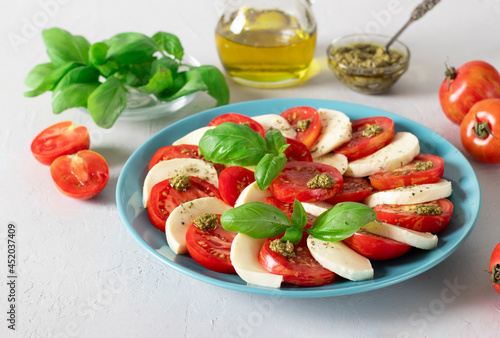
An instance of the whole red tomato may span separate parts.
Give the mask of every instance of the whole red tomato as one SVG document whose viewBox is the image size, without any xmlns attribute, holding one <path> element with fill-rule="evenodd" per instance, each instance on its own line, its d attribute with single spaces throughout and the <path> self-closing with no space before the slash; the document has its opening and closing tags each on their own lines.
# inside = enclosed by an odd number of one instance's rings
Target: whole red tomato
<svg viewBox="0 0 500 338">
<path fill-rule="evenodd" d="M 483 61 L 471 61 L 456 69 L 452 66 L 445 71 L 446 78 L 441 85 L 439 92 L 439 97 L 442 109 L 447 117 L 456 124 L 460 124 L 463 119 L 473 105 L 478 101 L 489 98 L 500 98 L 500 75 L 496 69 L 491 65 Z"/>
<path fill-rule="evenodd" d="M 480 101 L 473 106 L 463 120 L 461 124 L 460 134 L 462 143 L 467 152 L 480 161 L 488 163 L 500 163 L 500 99 L 494 98 Z"/>
<path fill-rule="evenodd" d="M 490 279 L 493 286 L 498 293 L 500 293 L 500 242 L 495 248 L 492 253 L 489 266 Z"/>
</svg>

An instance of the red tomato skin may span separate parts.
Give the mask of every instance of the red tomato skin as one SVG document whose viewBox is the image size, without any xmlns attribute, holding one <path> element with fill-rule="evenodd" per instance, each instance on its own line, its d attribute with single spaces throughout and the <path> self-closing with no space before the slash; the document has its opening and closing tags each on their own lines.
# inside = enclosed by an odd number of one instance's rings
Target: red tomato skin
<svg viewBox="0 0 500 338">
<path fill-rule="evenodd" d="M 265 130 L 261 124 L 250 117 L 242 114 L 234 113 L 228 113 L 217 116 L 213 120 L 209 122 L 208 126 L 217 126 L 223 123 L 228 122 L 232 122 L 237 124 L 248 123 L 250 128 L 251 128 L 258 133 L 263 137 L 265 136 Z"/>
<path fill-rule="evenodd" d="M 360 202 L 370 195 L 373 190 L 373 188 L 367 180 L 363 178 L 348 177 L 344 177 L 344 182 L 343 189 L 338 193 L 325 201 L 334 205 L 343 202 Z"/>
<path fill-rule="evenodd" d="M 439 97 L 442 109 L 446 116 L 454 123 L 459 125 L 470 109 L 475 103 L 488 98 L 500 98 L 500 75 L 496 69 L 491 65 L 483 61 L 469 61 L 456 70 L 456 78 L 452 80 L 445 79 L 440 87 L 439 93 Z"/>
<path fill-rule="evenodd" d="M 196 227 L 193 223 L 189 226 L 186 235 L 186 247 L 191 257 L 199 264 L 212 271 L 228 274 L 236 274 L 235 270 L 230 260 L 231 245 L 233 240 L 237 233 L 225 230 L 220 224 L 220 214 L 219 219 L 216 229 L 211 231 L 201 230 Z"/>
<path fill-rule="evenodd" d="M 305 145 L 301 142 L 290 138 L 286 138 L 289 148 L 285 149 L 284 153 L 288 161 L 300 161 L 313 162 L 312 154 Z"/>
<path fill-rule="evenodd" d="M 391 239 L 380 236 L 361 230 L 350 237 L 342 241 L 352 249 L 363 256 L 371 260 L 389 260 L 397 258 L 403 255 L 410 250 L 411 246 Z"/>
<path fill-rule="evenodd" d="M 444 171 L 444 161 L 441 157 L 434 155 L 421 153 L 415 157 L 415 159 L 403 167 L 390 171 L 376 173 L 369 176 L 370 184 L 378 191 L 394 189 L 399 187 L 431 183 L 436 183 L 442 178 Z M 410 170 L 410 173 L 404 175 L 395 173 L 405 169 L 413 167 L 417 161 L 423 162 L 432 161 L 433 163 L 433 167 L 423 171 Z"/>
<path fill-rule="evenodd" d="M 291 203 L 283 202 L 272 196 L 265 198 L 264 203 L 275 206 L 286 214 L 290 220 L 291 222 L 291 217 L 293 213 L 293 203 Z M 306 229 L 310 228 L 316 219 L 317 217 L 314 216 L 310 214 L 307 214 L 307 219 L 308 217 L 307 223 L 304 229 Z"/>
<path fill-rule="evenodd" d="M 352 122 L 352 140 L 335 149 L 335 152 L 345 155 L 350 162 L 370 155 L 389 144 L 394 139 L 394 122 L 392 119 L 382 116 L 376 117 L 369 117 L 356 120 Z M 383 128 L 382 132 L 371 137 L 363 137 L 362 134 L 365 129 L 367 124 L 376 124 Z"/>
<path fill-rule="evenodd" d="M 500 293 L 500 243 L 498 243 L 496 247 L 494 249 L 491 256 L 489 266 L 490 280 L 495 290 L 499 293 Z"/>
<path fill-rule="evenodd" d="M 297 107 L 293 107 L 283 111 L 280 115 L 285 118 L 289 122 L 293 129 L 297 130 L 296 140 L 302 142 L 309 149 L 315 144 L 319 137 L 322 129 L 321 117 L 315 108 L 307 106 L 299 106 Z M 309 126 L 306 130 L 301 130 L 296 126 L 300 120 L 306 120 L 308 119 L 312 120 Z"/>
<path fill-rule="evenodd" d="M 470 110 L 463 120 L 461 125 L 460 132 L 461 140 L 462 144 L 468 153 L 472 155 L 476 160 L 487 163 L 500 163 L 500 99 L 486 99 L 475 104 Z M 479 138 L 473 130 L 477 119 L 477 123 L 487 123 L 491 132 L 483 139 Z"/>
<path fill-rule="evenodd" d="M 242 191 L 249 185 L 255 181 L 255 177 L 254 172 L 246 168 L 237 166 L 226 167 L 220 174 L 219 177 L 219 191 L 222 198 L 228 205 L 233 206 Z"/>
<path fill-rule="evenodd" d="M 391 224 L 396 225 L 409 229 L 422 232 L 438 233 L 447 227 L 451 219 L 453 210 L 453 206 L 452 202 L 446 199 L 440 199 L 431 203 L 437 204 L 441 207 L 442 213 L 439 215 L 417 215 L 411 210 L 416 205 L 378 205 L 373 208 L 376 211 L 378 220 Z"/>
<path fill-rule="evenodd" d="M 63 121 L 48 127 L 38 134 L 31 143 L 31 151 L 35 158 L 41 163 L 45 165 L 50 165 L 57 158 L 61 156 L 74 154 L 81 150 L 88 150 L 90 146 L 90 139 L 88 131 L 85 126 L 77 126 L 71 121 Z"/>
<path fill-rule="evenodd" d="M 102 191 L 108 182 L 109 176 L 109 168 L 105 159 L 99 154 L 90 150 L 82 150 L 74 154 L 61 156 L 52 162 L 50 169 L 51 176 L 57 187 L 64 195 L 77 199 L 88 199 L 94 197 Z"/>
<path fill-rule="evenodd" d="M 282 275 L 284 281 L 292 284 L 304 286 L 319 286 L 328 284 L 333 282 L 337 276 L 335 273 L 324 268 L 313 258 L 307 246 L 307 235 L 305 232 L 299 244 L 295 248 L 296 257 L 292 258 L 286 258 L 280 254 L 273 251 L 269 248 L 271 239 L 266 240 L 259 253 L 259 262 L 267 271 L 273 274 Z"/>
</svg>

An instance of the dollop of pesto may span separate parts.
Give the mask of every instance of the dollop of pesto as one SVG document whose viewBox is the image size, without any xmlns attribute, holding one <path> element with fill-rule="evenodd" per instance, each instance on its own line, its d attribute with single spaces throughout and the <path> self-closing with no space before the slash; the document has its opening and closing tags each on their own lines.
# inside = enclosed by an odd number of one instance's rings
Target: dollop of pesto
<svg viewBox="0 0 500 338">
<path fill-rule="evenodd" d="M 179 174 L 174 176 L 174 177 L 170 179 L 170 185 L 175 189 L 179 191 L 184 191 L 191 187 L 190 177 L 186 175 Z"/>
<path fill-rule="evenodd" d="M 299 120 L 297 123 L 297 128 L 299 131 L 303 131 L 307 130 L 312 122 L 312 119 L 305 119 L 303 120 Z"/>
<path fill-rule="evenodd" d="M 333 56 L 335 57 L 336 61 L 343 65 L 352 67 L 371 68 L 387 67 L 400 62 L 404 55 L 400 52 L 392 49 L 390 53 L 385 52 L 382 46 L 371 43 L 356 43 L 354 44 L 338 48 Z"/>
<path fill-rule="evenodd" d="M 213 231 L 217 228 L 217 224 L 218 218 L 216 214 L 208 213 L 206 213 L 196 218 L 193 222 L 195 226 L 201 230 L 209 231 Z"/>
<path fill-rule="evenodd" d="M 292 242 L 288 241 L 282 241 L 279 239 L 274 239 L 276 240 L 271 241 L 269 246 L 271 250 L 278 253 L 287 258 L 292 258 L 296 256 L 294 249 L 294 245 Z"/>
<path fill-rule="evenodd" d="M 383 130 L 383 128 L 378 125 L 374 124 L 367 124 L 365 129 L 363 130 L 362 135 L 363 137 L 367 137 L 367 138 L 380 134 Z"/>
<path fill-rule="evenodd" d="M 307 182 L 307 187 L 312 189 L 317 188 L 321 188 L 328 189 L 332 188 L 335 184 L 335 180 L 329 175 L 327 173 L 323 173 L 320 175 L 318 174 L 313 178 Z"/>
<path fill-rule="evenodd" d="M 418 204 L 415 208 L 415 213 L 418 215 L 424 215 L 428 216 L 433 215 L 440 215 L 442 212 L 441 207 L 438 206 L 434 204 Z"/>
<path fill-rule="evenodd" d="M 433 167 L 433 162 L 431 161 L 423 162 L 419 161 L 415 164 L 414 169 L 418 170 L 416 171 L 421 171 L 426 170 Z"/>
</svg>

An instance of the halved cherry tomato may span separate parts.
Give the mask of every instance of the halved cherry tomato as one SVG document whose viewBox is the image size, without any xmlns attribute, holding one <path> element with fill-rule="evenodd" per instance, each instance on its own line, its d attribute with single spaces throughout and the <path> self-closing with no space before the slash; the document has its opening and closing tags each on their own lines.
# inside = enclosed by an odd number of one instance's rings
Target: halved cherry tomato
<svg viewBox="0 0 500 338">
<path fill-rule="evenodd" d="M 387 260 L 394 259 L 401 256 L 410 250 L 411 246 L 388 238 L 367 232 L 363 230 L 359 230 L 352 236 L 342 241 L 346 244 L 346 245 L 366 258 L 373 260 Z"/>
<path fill-rule="evenodd" d="M 296 198 L 302 202 L 315 202 L 325 200 L 333 196 L 343 189 L 343 178 L 341 173 L 335 168 L 329 165 L 316 162 L 291 161 L 286 163 L 285 167 L 275 180 L 271 184 L 269 188 L 273 196 L 284 202 L 293 202 Z M 323 174 L 324 172 L 333 178 L 335 184 L 330 188 L 311 188 L 307 187 L 307 183 L 317 175 Z"/>
<path fill-rule="evenodd" d="M 226 167 L 220 174 L 219 177 L 219 191 L 222 198 L 228 205 L 234 206 L 235 203 L 240 194 L 247 186 L 255 181 L 255 177 L 254 172 L 246 168 L 237 166 Z"/>
<path fill-rule="evenodd" d="M 217 229 L 213 230 L 201 230 L 192 223 L 188 228 L 186 235 L 186 246 L 189 253 L 195 261 L 207 269 L 217 272 L 230 274 L 234 274 L 235 270 L 230 260 L 231 245 L 233 240 L 237 233 L 226 230 L 220 225 L 220 215 L 218 215 Z"/>
<path fill-rule="evenodd" d="M 283 116 L 297 132 L 296 140 L 302 142 L 309 149 L 313 146 L 319 137 L 322 129 L 321 117 L 315 108 L 306 106 L 298 106 L 286 110 L 279 115 Z"/>
<path fill-rule="evenodd" d="M 275 206 L 276 207 L 285 213 L 291 221 L 291 217 L 293 213 L 293 203 L 283 202 L 272 196 L 265 198 L 264 203 Z M 305 227 L 304 226 L 305 229 L 310 228 L 316 219 L 317 217 L 307 213 L 307 223 Z"/>
<path fill-rule="evenodd" d="M 444 229 L 450 222 L 453 210 L 453 206 L 452 202 L 446 199 L 441 199 L 439 200 L 425 203 L 421 203 L 421 205 L 427 206 L 430 205 L 439 206 L 441 209 L 441 213 L 437 215 L 420 215 L 415 212 L 416 206 L 420 204 L 403 205 L 378 205 L 373 208 L 376 211 L 378 220 L 391 224 L 398 225 L 405 228 L 417 231 L 436 233 Z"/>
<path fill-rule="evenodd" d="M 45 129 L 35 137 L 31 144 L 31 151 L 36 159 L 42 164 L 49 165 L 59 156 L 74 154 L 81 150 L 85 150 L 89 149 L 90 143 L 89 133 L 85 126 L 77 126 L 71 121 L 64 121 L 55 124 Z"/>
<path fill-rule="evenodd" d="M 50 167 L 50 173 L 57 187 L 63 194 L 76 199 L 88 199 L 95 196 L 101 192 L 107 184 L 109 177 L 109 169 L 106 160 L 99 154 L 90 150 L 82 150 L 74 154 L 61 156 L 54 160 Z"/>
<path fill-rule="evenodd" d="M 415 157 L 416 158 L 404 166 L 391 171 L 381 172 L 373 174 L 369 177 L 370 182 L 373 187 L 378 190 L 385 190 L 394 189 L 399 187 L 431 183 L 435 183 L 439 181 L 443 175 L 444 169 L 444 161 L 441 157 L 434 155 L 421 153 Z M 424 170 L 420 170 L 415 166 L 420 162 L 424 163 L 429 161 L 432 161 L 433 166 Z"/>
<path fill-rule="evenodd" d="M 191 187 L 180 191 L 173 188 L 170 183 L 170 179 L 164 180 L 154 185 L 151 191 L 147 210 L 151 223 L 158 229 L 163 232 L 165 232 L 165 222 L 172 211 L 180 204 L 204 197 L 215 197 L 221 199 L 218 189 L 210 183 L 197 177 L 190 177 Z"/>
<path fill-rule="evenodd" d="M 335 152 L 345 155 L 350 162 L 370 155 L 389 144 L 394 137 L 394 123 L 392 119 L 381 116 L 377 117 L 369 117 L 356 120 L 352 122 L 352 139 L 348 142 L 335 149 Z M 381 127 L 382 131 L 375 135 L 369 137 L 367 136 L 363 136 L 363 132 L 371 125 L 375 125 Z"/>
<path fill-rule="evenodd" d="M 246 124 L 252 129 L 258 133 L 263 137 L 265 136 L 265 130 L 262 125 L 248 116 L 236 113 L 227 113 L 218 116 L 214 118 L 211 122 L 209 122 L 208 126 L 217 126 L 223 123 L 228 122 L 232 122 L 238 124 Z"/>
<path fill-rule="evenodd" d="M 500 242 L 494 249 L 491 256 L 489 266 L 490 281 L 497 292 L 500 293 Z"/>
<path fill-rule="evenodd" d="M 286 258 L 280 254 L 271 250 L 270 245 L 271 239 L 266 240 L 259 253 L 259 262 L 269 273 L 282 275 L 285 282 L 303 286 L 317 286 L 329 284 L 335 280 L 337 276 L 335 273 L 324 268 L 313 258 L 307 246 L 307 234 L 304 234 L 300 242 L 295 247 L 295 253 L 296 257 L 290 258 Z"/>
<path fill-rule="evenodd" d="M 343 189 L 338 193 L 332 197 L 326 200 L 329 204 L 335 204 L 343 202 L 358 202 L 362 201 L 369 196 L 373 189 L 373 188 L 367 180 L 363 178 L 348 177 L 344 177 L 344 182 Z"/>
<path fill-rule="evenodd" d="M 311 152 L 308 149 L 302 142 L 290 138 L 286 138 L 287 143 L 289 144 L 288 148 L 284 152 L 284 153 L 288 161 L 303 161 L 312 162 L 313 160 Z"/>
</svg>

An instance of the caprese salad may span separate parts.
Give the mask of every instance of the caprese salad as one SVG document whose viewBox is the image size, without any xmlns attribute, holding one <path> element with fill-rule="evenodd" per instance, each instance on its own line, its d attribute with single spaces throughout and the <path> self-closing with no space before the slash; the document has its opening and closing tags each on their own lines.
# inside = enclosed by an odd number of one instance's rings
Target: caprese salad
<svg viewBox="0 0 500 338">
<path fill-rule="evenodd" d="M 249 284 L 278 288 L 284 283 L 306 286 L 318 286 L 334 282 L 338 277 L 358 281 L 374 278 L 371 261 L 396 259 L 412 249 L 431 250 L 437 246 L 438 238 L 436 234 L 448 226 L 454 206 L 447 198 L 452 194 L 451 182 L 443 179 L 444 161 L 438 156 L 421 153 L 418 138 L 409 132 L 395 132 L 393 120 L 385 116 L 368 117 L 352 121 L 346 114 L 335 110 L 301 106 L 288 109 L 279 115 L 272 114 L 250 117 L 235 112 L 218 116 L 207 125 L 158 150 L 151 159 L 143 187 L 143 202 L 153 226 L 165 233 L 168 246 L 177 254 L 188 254 L 205 268 L 222 273 L 236 273 Z"/>
</svg>

